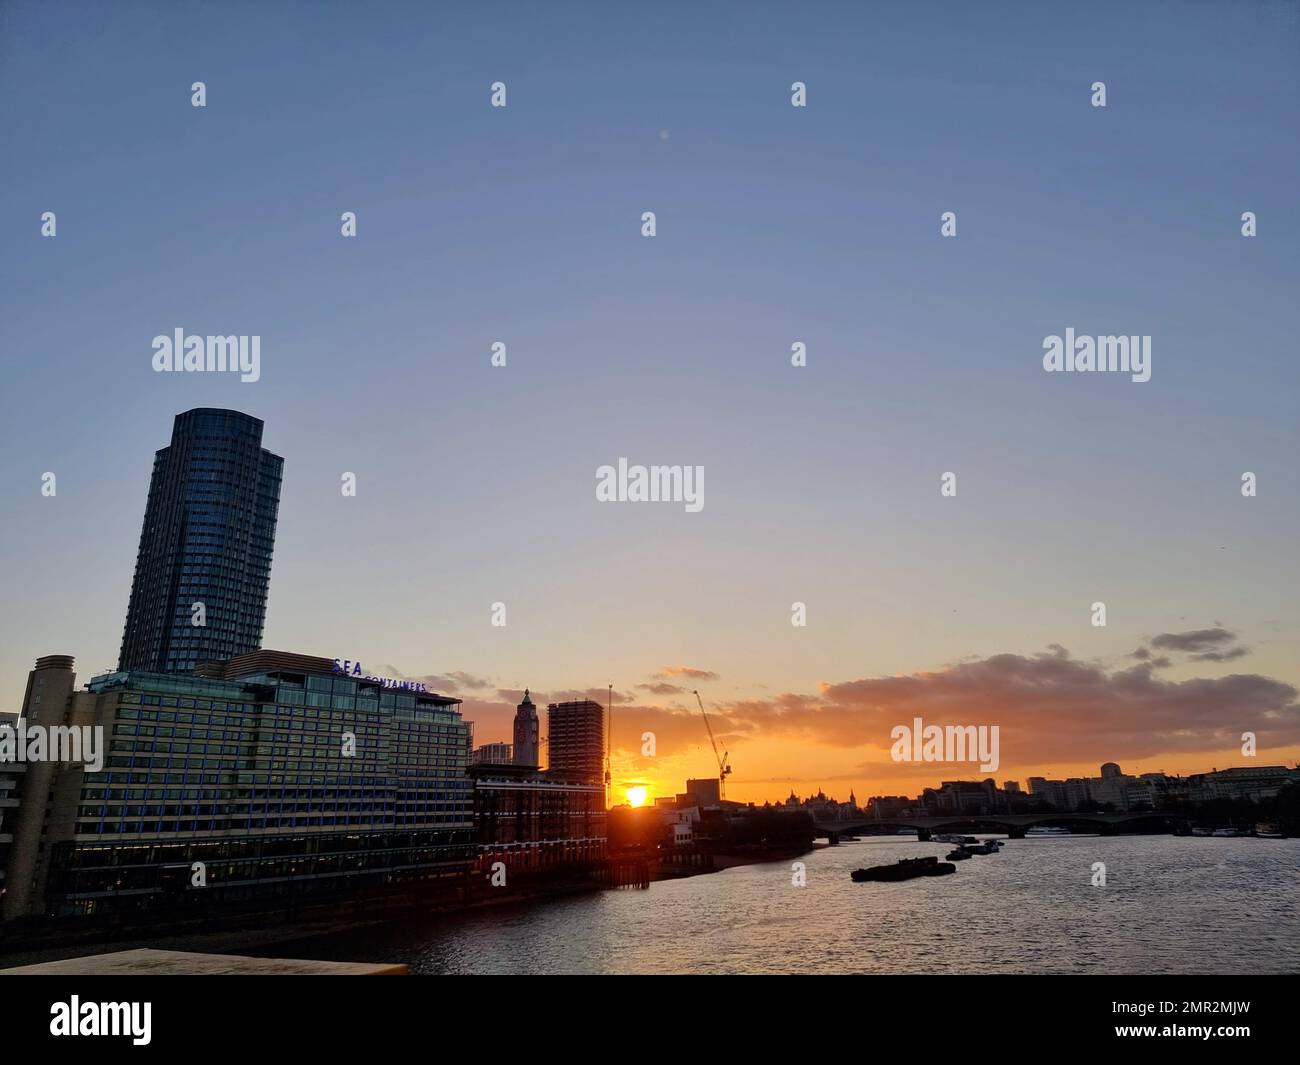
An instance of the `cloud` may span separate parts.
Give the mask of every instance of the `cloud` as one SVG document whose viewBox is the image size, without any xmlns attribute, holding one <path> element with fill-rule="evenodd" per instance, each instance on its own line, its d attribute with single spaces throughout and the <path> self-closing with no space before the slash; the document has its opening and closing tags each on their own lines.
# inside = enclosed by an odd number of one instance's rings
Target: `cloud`
<svg viewBox="0 0 1300 1065">
<path fill-rule="evenodd" d="M 1153 669 L 1159 669 L 1168 667 L 1172 661 L 1169 657 L 1164 655 L 1153 657 L 1150 650 L 1144 646 L 1140 646 L 1129 656 L 1146 664 Z"/>
<path fill-rule="evenodd" d="M 416 678 L 427 686 L 432 691 L 442 693 L 453 693 L 468 690 L 481 690 L 490 687 L 490 681 L 462 671 L 454 671 L 443 675 L 434 674 L 426 675 Z"/>
<path fill-rule="evenodd" d="M 1248 655 L 1251 651 L 1243 646 L 1227 647 L 1237 638 L 1235 634 L 1221 626 L 1208 629 L 1194 630 L 1178 633 L 1162 633 L 1151 639 L 1151 647 L 1188 655 L 1190 661 L 1211 662 L 1228 662 Z M 1139 646 L 1130 656 L 1140 661 L 1149 661 L 1153 668 L 1164 668 L 1171 664 L 1171 659 L 1167 656 L 1152 658 L 1150 650 L 1145 646 Z"/>
<path fill-rule="evenodd" d="M 651 677 L 667 678 L 678 677 L 694 680 L 705 681 L 714 681 L 719 679 L 719 673 L 687 666 L 665 666 L 657 673 Z"/>
<path fill-rule="evenodd" d="M 1261 751 L 1300 744 L 1300 692 L 1290 684 L 1254 673 L 1172 680 L 1159 672 L 1171 659 L 1143 647 L 1123 666 L 1076 658 L 1062 645 L 1052 644 L 1039 654 L 1002 654 L 965 658 L 935 670 L 825 682 L 814 691 L 767 694 L 756 684 L 754 698 L 709 701 L 709 717 L 720 748 L 734 753 L 757 741 L 790 745 L 791 771 L 798 775 L 798 747 L 816 747 L 854 751 L 863 775 L 879 778 L 915 774 L 918 766 L 890 761 L 891 729 L 920 716 L 928 725 L 999 725 L 1002 769 L 1016 774 L 1048 766 L 1217 752 L 1238 747 L 1244 730 L 1256 733 Z M 661 680 L 614 693 L 612 747 L 634 772 L 665 766 L 664 759 L 709 751 L 709 740 L 697 708 L 672 703 L 687 689 Z M 523 690 L 500 688 L 488 694 L 477 689 L 465 695 L 461 713 L 475 724 L 475 744 L 510 739 L 516 704 L 522 700 Z M 1231 645 L 1237 637 L 1222 629 L 1160 635 L 1148 643 L 1188 655 L 1182 661 L 1226 661 L 1249 652 Z M 605 705 L 605 688 L 532 691 L 545 725 L 546 703 L 587 698 Z M 655 733 L 656 763 L 646 761 L 640 753 L 645 732 Z M 444 674 L 460 687 L 486 683 L 466 673 Z M 690 667 L 665 667 L 677 673 L 713 674 Z"/>
<path fill-rule="evenodd" d="M 1239 646 L 1222 652 L 1207 652 L 1190 656 L 1193 661 L 1202 661 L 1221 662 L 1234 660 L 1250 653 L 1247 648 Z"/>
<path fill-rule="evenodd" d="M 1215 751 L 1239 745 L 1242 731 L 1255 731 L 1262 749 L 1300 744 L 1300 706 L 1294 686 L 1256 673 L 1181 680 L 1163 680 L 1154 661 L 1117 669 L 1073 658 L 1064 647 L 1056 645 L 1035 655 L 1001 654 L 959 662 L 938 670 L 821 684 L 816 694 L 785 693 L 777 696 L 719 703 L 709 709 L 719 744 L 734 748 L 756 738 L 794 741 L 832 748 L 862 748 L 874 772 L 893 772 L 903 768 L 889 761 L 890 729 L 920 716 L 927 724 L 999 725 L 1002 765 L 1023 767 Z M 629 706 L 617 708 L 614 744 L 632 753 L 642 730 L 656 731 L 659 757 L 707 742 L 698 715 L 673 708 Z"/>
<path fill-rule="evenodd" d="M 657 682 L 653 684 L 638 684 L 637 688 L 654 694 L 663 695 L 674 695 L 687 693 L 689 689 L 681 686 L 665 682 Z"/>
<path fill-rule="evenodd" d="M 1213 628 L 1176 633 L 1164 633 L 1156 636 L 1150 642 L 1152 646 L 1159 649 L 1180 652 L 1205 652 L 1230 643 L 1235 639 L 1236 635 L 1223 628 Z"/>
</svg>

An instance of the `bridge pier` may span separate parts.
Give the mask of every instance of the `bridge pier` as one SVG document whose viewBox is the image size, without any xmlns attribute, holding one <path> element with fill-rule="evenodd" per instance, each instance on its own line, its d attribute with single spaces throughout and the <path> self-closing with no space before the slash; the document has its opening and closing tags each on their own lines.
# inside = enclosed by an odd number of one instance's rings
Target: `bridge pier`
<svg viewBox="0 0 1300 1065">
<path fill-rule="evenodd" d="M 918 827 L 917 830 L 917 837 L 919 842 L 930 842 L 932 834 L 930 829 Z"/>
<path fill-rule="evenodd" d="M 828 843 L 831 846 L 836 846 L 840 844 L 839 834 L 833 831 L 827 833 Z"/>
<path fill-rule="evenodd" d="M 1007 830 L 1008 834 L 1008 838 L 1013 840 L 1026 838 L 1026 829 L 1022 826 L 1008 826 Z"/>
</svg>

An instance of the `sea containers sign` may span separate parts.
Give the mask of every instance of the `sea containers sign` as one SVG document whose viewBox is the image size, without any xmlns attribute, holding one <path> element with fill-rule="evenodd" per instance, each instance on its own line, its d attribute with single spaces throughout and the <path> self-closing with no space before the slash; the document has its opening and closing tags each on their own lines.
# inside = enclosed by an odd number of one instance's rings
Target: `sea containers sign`
<svg viewBox="0 0 1300 1065">
<path fill-rule="evenodd" d="M 422 693 L 427 691 L 426 685 L 421 682 L 374 676 L 364 673 L 361 662 L 335 658 L 332 673 L 353 677 L 368 682 L 379 683 L 381 687 Z"/>
</svg>

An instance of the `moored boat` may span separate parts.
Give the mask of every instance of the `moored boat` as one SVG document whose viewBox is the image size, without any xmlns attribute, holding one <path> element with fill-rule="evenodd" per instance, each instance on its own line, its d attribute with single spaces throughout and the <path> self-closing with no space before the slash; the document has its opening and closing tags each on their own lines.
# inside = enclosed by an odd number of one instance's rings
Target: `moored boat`
<svg viewBox="0 0 1300 1065">
<path fill-rule="evenodd" d="M 955 872 L 956 866 L 949 863 L 940 863 L 935 856 L 910 859 L 903 859 L 892 865 L 856 869 L 851 872 L 851 879 L 856 882 L 873 881 L 893 882 L 928 876 L 946 875 Z"/>
</svg>

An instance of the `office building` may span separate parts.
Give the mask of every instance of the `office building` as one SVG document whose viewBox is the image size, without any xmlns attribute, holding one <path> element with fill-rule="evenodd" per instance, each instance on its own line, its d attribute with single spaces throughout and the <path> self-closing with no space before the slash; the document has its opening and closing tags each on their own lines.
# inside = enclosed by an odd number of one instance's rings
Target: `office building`
<svg viewBox="0 0 1300 1065">
<path fill-rule="evenodd" d="M 548 770 L 565 779 L 597 783 L 603 782 L 605 753 L 604 708 L 592 699 L 549 704 L 547 709 L 548 721 Z"/>
<path fill-rule="evenodd" d="M 228 659 L 261 646 L 284 460 L 261 447 L 263 422 L 233 410 L 199 408 L 176 415 L 170 444 L 155 455 L 118 667 L 122 672 L 189 673 L 203 661 Z"/>
</svg>

